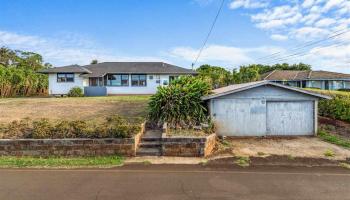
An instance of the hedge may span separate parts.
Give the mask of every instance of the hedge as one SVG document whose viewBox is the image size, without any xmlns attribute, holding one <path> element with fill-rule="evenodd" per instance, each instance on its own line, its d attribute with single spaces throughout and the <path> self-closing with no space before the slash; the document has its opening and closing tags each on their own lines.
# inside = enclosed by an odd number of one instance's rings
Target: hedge
<svg viewBox="0 0 350 200">
<path fill-rule="evenodd" d="M 350 92 L 340 91 L 321 90 L 313 89 L 306 89 L 308 90 L 333 97 L 333 99 L 329 100 L 321 100 L 319 103 L 319 115 L 345 121 L 350 122 Z"/>
<path fill-rule="evenodd" d="M 117 115 L 109 117 L 103 122 L 99 123 L 95 123 L 90 121 L 86 122 L 87 121 L 76 120 L 72 121 L 58 120 L 53 122 L 46 119 L 35 120 L 33 121 L 27 118 L 19 121 L 14 121 L 5 126 L 0 127 L 0 138 L 5 139 L 24 139 L 28 138 L 39 139 L 72 138 L 129 138 L 136 134 L 140 131 L 141 127 L 141 119 L 137 122 L 132 123 Z"/>
</svg>

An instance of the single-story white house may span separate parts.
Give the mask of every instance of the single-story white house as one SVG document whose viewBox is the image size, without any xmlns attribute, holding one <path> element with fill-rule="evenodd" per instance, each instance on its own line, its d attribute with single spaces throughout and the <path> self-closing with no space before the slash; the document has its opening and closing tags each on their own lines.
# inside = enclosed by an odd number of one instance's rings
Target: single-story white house
<svg viewBox="0 0 350 200">
<path fill-rule="evenodd" d="M 248 83 L 233 85 L 213 90 L 213 94 L 203 97 L 208 104 L 210 114 L 216 126 L 218 135 L 225 136 L 284 136 L 307 135 L 313 135 L 317 133 L 317 107 L 319 99 L 330 99 L 330 97 L 293 87 L 287 86 L 269 81 L 258 81 Z"/>
<path fill-rule="evenodd" d="M 197 74 L 196 71 L 161 62 L 102 62 L 104 63 L 92 64 L 83 66 L 75 65 L 57 67 L 41 70 L 40 73 L 44 73 L 49 75 L 49 95 L 65 95 L 74 87 L 79 87 L 83 89 L 86 96 L 96 96 L 132 94 L 155 94 L 158 86 L 166 86 L 180 75 L 193 75 Z"/>
</svg>

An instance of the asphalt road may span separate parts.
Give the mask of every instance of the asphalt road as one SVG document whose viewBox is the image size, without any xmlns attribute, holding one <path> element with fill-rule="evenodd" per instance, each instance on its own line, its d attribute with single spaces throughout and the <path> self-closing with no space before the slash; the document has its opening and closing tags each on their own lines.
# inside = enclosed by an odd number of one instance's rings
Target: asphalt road
<svg viewBox="0 0 350 200">
<path fill-rule="evenodd" d="M 0 170 L 0 200 L 94 200 L 149 199 L 156 200 L 179 199 L 183 200 L 190 199 L 237 199 L 241 200 L 248 199 L 265 200 L 282 199 L 332 199 L 350 199 L 350 171 L 339 168 L 274 168 L 268 167 L 241 169 L 193 166 L 133 166 L 111 169 L 49 170 L 4 169 Z"/>
</svg>

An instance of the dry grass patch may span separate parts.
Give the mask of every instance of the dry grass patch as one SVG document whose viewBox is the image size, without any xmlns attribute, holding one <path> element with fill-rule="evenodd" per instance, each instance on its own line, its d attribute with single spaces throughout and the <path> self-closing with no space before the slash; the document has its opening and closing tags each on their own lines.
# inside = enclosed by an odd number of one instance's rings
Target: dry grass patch
<svg viewBox="0 0 350 200">
<path fill-rule="evenodd" d="M 147 110 L 147 104 L 150 96 L 109 96 L 107 97 L 92 97 L 70 98 L 8 98 L 0 99 L 0 124 L 5 124 L 16 120 L 20 120 L 24 118 L 38 119 L 45 118 L 52 120 L 60 119 L 69 120 L 86 120 L 99 121 L 103 120 L 107 117 L 116 114 L 130 118 L 146 116 Z"/>
<path fill-rule="evenodd" d="M 287 155 L 291 157 L 300 157 L 321 158 L 336 159 L 343 160 L 350 157 L 350 150 L 328 143 L 323 141 L 318 138 L 314 137 L 296 137 L 294 138 L 235 138 L 227 139 L 227 142 L 231 142 L 231 152 L 235 155 L 241 157 L 256 156 L 262 152 L 267 155 Z M 325 156 L 325 151 L 332 151 L 334 156 Z"/>
</svg>

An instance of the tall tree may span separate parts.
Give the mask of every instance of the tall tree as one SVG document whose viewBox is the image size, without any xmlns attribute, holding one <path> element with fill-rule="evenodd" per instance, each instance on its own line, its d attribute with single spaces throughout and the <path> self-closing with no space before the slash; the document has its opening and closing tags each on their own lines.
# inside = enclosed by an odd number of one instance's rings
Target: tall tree
<svg viewBox="0 0 350 200">
<path fill-rule="evenodd" d="M 92 60 L 90 64 L 98 64 L 98 60 L 97 59 L 93 59 L 95 60 Z"/>
<path fill-rule="evenodd" d="M 22 96 L 46 94 L 48 86 L 48 79 L 47 75 L 39 74 L 35 71 L 45 68 L 51 67 L 52 66 L 48 63 L 43 64 L 42 56 L 36 53 L 16 50 L 12 50 L 3 46 L 0 50 L 0 97 Z"/>
<path fill-rule="evenodd" d="M 222 67 L 216 66 L 206 65 L 202 65 L 196 70 L 199 74 L 199 78 L 200 77 L 206 80 L 211 84 L 213 88 L 216 88 L 225 86 L 229 85 L 232 81 L 232 76 L 231 72 Z"/>
</svg>

